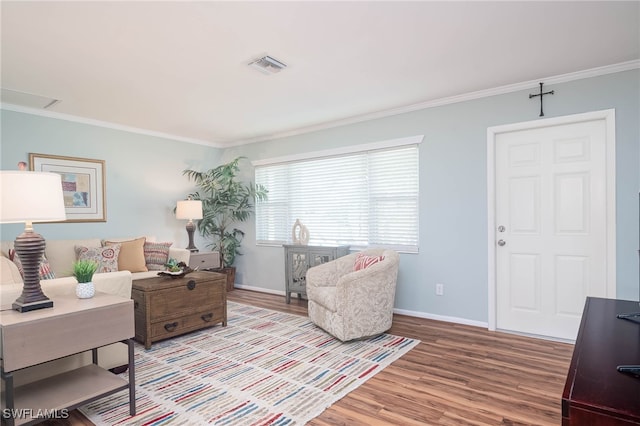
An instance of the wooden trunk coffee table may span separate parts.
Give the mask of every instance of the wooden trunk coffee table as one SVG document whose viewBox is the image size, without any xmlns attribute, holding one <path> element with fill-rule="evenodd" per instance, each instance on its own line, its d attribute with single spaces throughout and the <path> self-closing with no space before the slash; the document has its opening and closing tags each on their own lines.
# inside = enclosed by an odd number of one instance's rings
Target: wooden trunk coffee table
<svg viewBox="0 0 640 426">
<path fill-rule="evenodd" d="M 227 323 L 226 288 L 226 276 L 218 273 L 196 271 L 182 277 L 161 276 L 133 281 L 132 296 L 135 312 L 135 339 L 144 344 L 146 349 L 150 348 L 153 342 L 165 339 L 221 323 L 225 327 Z"/>
</svg>

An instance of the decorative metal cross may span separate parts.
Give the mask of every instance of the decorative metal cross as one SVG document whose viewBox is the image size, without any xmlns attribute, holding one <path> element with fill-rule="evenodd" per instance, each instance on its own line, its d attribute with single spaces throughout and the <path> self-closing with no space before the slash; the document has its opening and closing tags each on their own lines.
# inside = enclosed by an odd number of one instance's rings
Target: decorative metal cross
<svg viewBox="0 0 640 426">
<path fill-rule="evenodd" d="M 549 91 L 543 93 L 543 82 L 539 82 L 540 88 L 540 93 L 538 94 L 529 94 L 529 99 L 540 96 L 540 115 L 538 116 L 544 116 L 543 109 L 543 96 L 549 94 L 553 95 L 554 94 L 554 90 Z"/>
</svg>

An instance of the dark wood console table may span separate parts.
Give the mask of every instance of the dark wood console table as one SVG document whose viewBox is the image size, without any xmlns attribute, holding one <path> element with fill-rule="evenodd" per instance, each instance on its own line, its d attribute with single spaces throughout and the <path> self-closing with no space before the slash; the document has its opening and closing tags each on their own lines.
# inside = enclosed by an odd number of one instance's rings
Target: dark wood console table
<svg viewBox="0 0 640 426">
<path fill-rule="evenodd" d="M 562 397 L 562 425 L 598 426 L 611 425 L 640 425 L 640 378 L 618 372 L 616 366 L 640 364 L 640 323 L 615 318 L 617 314 L 640 311 L 638 302 L 588 297 L 586 302 L 580 327 Z"/>
</svg>

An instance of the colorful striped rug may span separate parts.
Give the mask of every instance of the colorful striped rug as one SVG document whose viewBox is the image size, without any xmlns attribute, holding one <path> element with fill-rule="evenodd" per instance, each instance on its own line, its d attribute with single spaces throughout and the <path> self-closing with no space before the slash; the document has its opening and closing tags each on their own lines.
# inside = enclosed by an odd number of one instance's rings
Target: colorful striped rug
<svg viewBox="0 0 640 426">
<path fill-rule="evenodd" d="M 136 343 L 135 348 L 137 416 L 130 417 L 128 411 L 128 392 L 123 391 L 84 406 L 80 409 L 95 425 L 197 425 L 202 424 L 225 425 L 303 425 L 417 345 L 418 340 L 385 334 L 366 340 L 343 343 L 318 328 L 305 317 L 228 302 L 228 327 L 217 326 L 154 344 L 149 350 Z"/>
</svg>

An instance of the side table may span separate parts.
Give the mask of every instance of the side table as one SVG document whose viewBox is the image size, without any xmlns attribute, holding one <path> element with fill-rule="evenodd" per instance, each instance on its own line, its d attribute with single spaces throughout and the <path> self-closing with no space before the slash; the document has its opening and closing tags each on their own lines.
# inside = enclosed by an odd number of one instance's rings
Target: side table
<svg viewBox="0 0 640 426">
<path fill-rule="evenodd" d="M 54 298 L 54 307 L 22 313 L 15 311 L 0 311 L 0 351 L 2 363 L 0 374 L 6 388 L 2 399 L 3 419 L 8 426 L 40 423 L 43 417 L 62 410 L 71 410 L 100 398 L 125 389 L 129 389 L 129 411 L 132 416 L 136 414 L 135 397 L 135 372 L 133 347 L 134 325 L 133 300 L 97 292 L 92 299 L 79 299 L 73 296 Z M 47 361 L 82 352 L 92 350 L 93 364 L 17 387 L 13 383 L 13 372 Z M 128 381 L 98 366 L 97 348 L 116 342 L 122 342 L 128 345 Z"/>
<path fill-rule="evenodd" d="M 303 295 L 306 296 L 306 271 L 310 268 L 314 266 L 334 260 L 349 253 L 349 245 L 333 246 L 319 246 L 297 245 L 284 245 L 285 255 L 285 269 L 286 285 L 285 289 L 286 295 L 286 303 L 290 304 L 291 293 L 297 293 L 299 300 Z"/>
</svg>

